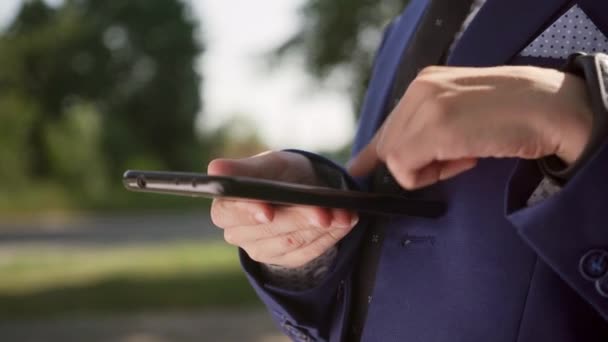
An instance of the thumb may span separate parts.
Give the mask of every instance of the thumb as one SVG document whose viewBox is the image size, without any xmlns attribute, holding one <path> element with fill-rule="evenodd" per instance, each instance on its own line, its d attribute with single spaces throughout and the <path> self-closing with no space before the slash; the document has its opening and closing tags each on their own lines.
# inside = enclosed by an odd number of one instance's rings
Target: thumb
<svg viewBox="0 0 608 342">
<path fill-rule="evenodd" d="M 274 155 L 274 152 L 267 152 L 252 157 L 239 159 L 232 159 L 222 158 L 213 160 L 209 163 L 207 171 L 208 175 L 235 176 L 240 176 L 258 178 L 273 179 L 275 175 L 285 165 L 282 165 L 281 159 Z"/>
<path fill-rule="evenodd" d="M 381 161 L 377 153 L 377 147 L 378 135 L 376 135 L 372 141 L 359 152 L 348 164 L 348 171 L 352 176 L 356 177 L 360 177 L 368 175 L 379 165 Z"/>
</svg>

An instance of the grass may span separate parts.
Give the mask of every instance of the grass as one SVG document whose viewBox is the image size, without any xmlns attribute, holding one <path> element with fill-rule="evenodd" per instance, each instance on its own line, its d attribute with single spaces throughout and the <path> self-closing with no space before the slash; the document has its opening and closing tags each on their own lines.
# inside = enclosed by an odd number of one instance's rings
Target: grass
<svg viewBox="0 0 608 342">
<path fill-rule="evenodd" d="M 89 248 L 63 247 L 43 248 L 29 247 L 0 251 L 0 319 L 44 318 L 85 313 L 105 314 L 148 311 L 197 310 L 221 307 L 232 307 L 239 308 L 259 305 L 259 302 L 240 269 L 235 249 L 219 242 L 211 243 L 178 242 L 160 246 L 93 247 Z"/>
<path fill-rule="evenodd" d="M 136 211 L 140 212 L 153 211 L 179 211 L 208 210 L 211 203 L 210 199 L 131 192 L 123 188 L 120 184 L 106 189 L 104 193 L 96 196 L 86 195 L 75 190 L 70 190 L 57 184 L 47 183 L 34 183 L 30 188 L 11 191 L 0 189 L 0 217 L 19 218 L 35 216 L 56 215 L 68 216 L 85 212 L 108 212 L 115 213 Z"/>
</svg>

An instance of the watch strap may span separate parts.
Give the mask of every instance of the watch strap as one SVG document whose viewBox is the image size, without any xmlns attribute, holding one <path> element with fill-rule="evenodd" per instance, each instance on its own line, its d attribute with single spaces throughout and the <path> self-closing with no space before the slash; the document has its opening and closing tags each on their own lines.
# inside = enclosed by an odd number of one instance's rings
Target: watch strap
<svg viewBox="0 0 608 342">
<path fill-rule="evenodd" d="M 539 159 L 538 163 L 540 168 L 544 175 L 551 178 L 561 184 L 567 182 L 592 156 L 600 147 L 608 134 L 608 55 L 601 53 L 593 54 L 577 53 L 570 56 L 566 64 L 562 70 L 569 73 L 576 75 L 584 79 L 587 87 L 593 114 L 593 124 L 590 138 L 586 146 L 578 159 L 572 164 L 568 166 L 561 159 L 554 155 L 549 156 Z"/>
</svg>

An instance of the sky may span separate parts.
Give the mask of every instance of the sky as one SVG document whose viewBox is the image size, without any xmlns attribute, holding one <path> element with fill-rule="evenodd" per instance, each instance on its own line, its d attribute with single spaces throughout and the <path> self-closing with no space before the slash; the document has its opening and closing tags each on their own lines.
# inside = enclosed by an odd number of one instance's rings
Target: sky
<svg viewBox="0 0 608 342">
<path fill-rule="evenodd" d="M 305 0 L 186 0 L 191 6 L 194 16 L 201 21 L 206 50 L 197 67 L 205 79 L 202 91 L 204 110 L 198 121 L 198 126 L 203 130 L 213 129 L 237 116 L 242 116 L 252 124 L 266 144 L 275 149 L 296 148 L 318 151 L 328 151 L 340 149 L 352 139 L 355 127 L 354 117 L 347 94 L 336 89 L 321 88 L 308 77 L 300 64 L 294 61 L 282 63 L 280 67 L 270 70 L 263 56 L 297 29 L 298 21 L 297 9 Z M 10 21 L 22 0 L 0 0 L 0 29 Z M 52 4 L 61 3 L 61 0 L 46 0 Z"/>
</svg>

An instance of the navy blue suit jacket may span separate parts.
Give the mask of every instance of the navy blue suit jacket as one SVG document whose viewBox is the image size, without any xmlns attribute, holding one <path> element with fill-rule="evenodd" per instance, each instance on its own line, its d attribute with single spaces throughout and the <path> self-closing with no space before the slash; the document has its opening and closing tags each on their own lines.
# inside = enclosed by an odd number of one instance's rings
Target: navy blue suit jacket
<svg viewBox="0 0 608 342">
<path fill-rule="evenodd" d="M 489 159 L 481 161 L 472 171 L 424 190 L 424 196 L 445 201 L 448 205 L 447 214 L 439 219 L 401 218 L 392 220 L 387 228 L 374 291 L 363 336 L 363 341 L 468 341 L 523 342 L 608 341 L 608 300 L 597 292 L 593 282 L 584 279 L 579 270 L 580 259 L 590 250 L 608 248 L 608 148 L 603 146 L 558 194 L 532 207 L 526 207 L 526 201 L 541 179 L 536 163 L 507 159 Z M 464 66 L 492 66 L 510 64 L 530 64 L 542 66 L 557 66 L 565 61 L 517 57 L 519 53 L 567 8 L 576 2 L 604 33 L 608 33 L 608 2 L 596 0 L 489 0 L 467 30 L 448 60 L 448 64 Z M 339 341 L 344 339 L 351 304 L 352 276 L 365 225 L 373 221 L 363 218 L 355 229 L 340 243 L 338 258 L 330 273 L 319 286 L 305 291 L 290 291 L 265 284 L 258 272 L 258 265 L 241 252 L 242 264 L 254 288 L 282 329 L 295 340 L 324 340 Z M 377 55 L 354 146 L 354 154 L 367 144 L 383 120 L 393 79 L 400 57 L 428 4 L 428 0 L 412 0 L 405 12 L 390 25 Z M 329 160 L 310 154 L 311 159 L 332 165 Z"/>
</svg>

